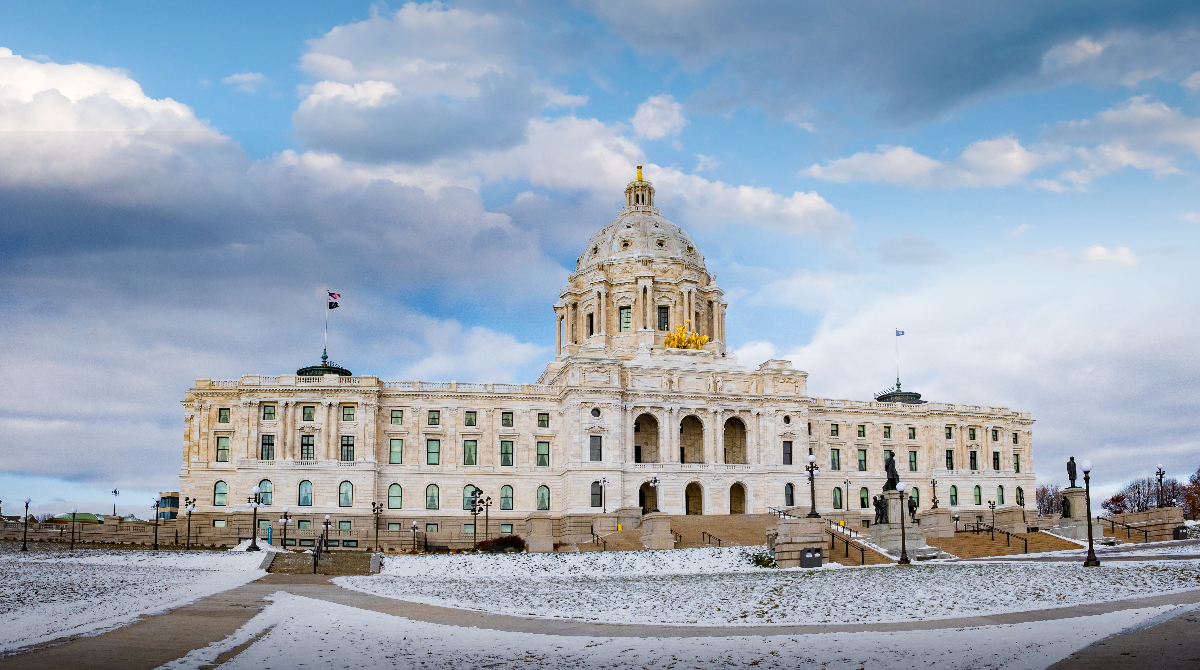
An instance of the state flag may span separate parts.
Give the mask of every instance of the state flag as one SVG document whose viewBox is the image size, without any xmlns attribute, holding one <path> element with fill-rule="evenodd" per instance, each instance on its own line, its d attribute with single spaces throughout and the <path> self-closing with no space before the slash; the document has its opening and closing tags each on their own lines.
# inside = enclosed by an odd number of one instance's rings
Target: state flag
<svg viewBox="0 0 1200 670">
<path fill-rule="evenodd" d="M 328 309 L 335 309 L 339 306 L 337 301 L 340 299 L 340 295 L 341 294 L 329 291 L 328 294 Z"/>
<path fill-rule="evenodd" d="M 897 329 L 895 332 L 896 336 L 901 336 L 905 334 L 905 331 L 899 330 Z"/>
</svg>

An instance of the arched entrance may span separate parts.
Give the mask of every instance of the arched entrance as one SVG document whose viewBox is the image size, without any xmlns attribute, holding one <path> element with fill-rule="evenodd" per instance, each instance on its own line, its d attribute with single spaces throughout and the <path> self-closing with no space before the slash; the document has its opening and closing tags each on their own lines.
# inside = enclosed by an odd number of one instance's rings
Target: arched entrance
<svg viewBox="0 0 1200 670">
<path fill-rule="evenodd" d="M 658 435 L 658 421 L 652 414 L 642 414 L 634 421 L 634 463 L 655 463 L 660 462 Z"/>
<path fill-rule="evenodd" d="M 740 483 L 734 483 L 730 489 L 729 494 L 729 514 L 746 514 L 746 492 L 744 486 Z"/>
<path fill-rule="evenodd" d="M 725 463 L 736 464 L 747 464 L 746 441 L 746 430 L 745 425 L 740 419 L 733 417 L 726 421 L 724 427 L 724 453 Z"/>
<path fill-rule="evenodd" d="M 680 424 L 680 463 L 704 463 L 704 428 L 701 420 L 692 414 L 683 418 Z"/>
<path fill-rule="evenodd" d="M 701 487 L 698 483 L 694 482 L 687 485 L 685 492 L 685 514 L 690 515 L 703 515 L 703 496 Z"/>
<path fill-rule="evenodd" d="M 657 489 L 648 483 L 643 483 L 639 489 L 639 505 L 642 509 L 643 514 L 659 511 L 657 501 Z"/>
</svg>

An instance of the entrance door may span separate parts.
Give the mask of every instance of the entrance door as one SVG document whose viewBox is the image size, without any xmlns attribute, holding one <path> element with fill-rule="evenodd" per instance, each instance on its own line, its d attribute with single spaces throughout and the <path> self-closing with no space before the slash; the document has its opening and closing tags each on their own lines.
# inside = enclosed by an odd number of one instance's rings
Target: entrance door
<svg viewBox="0 0 1200 670">
<path fill-rule="evenodd" d="M 745 489 L 741 483 L 736 483 L 730 488 L 729 497 L 729 504 L 730 514 L 745 514 L 746 500 Z"/>
</svg>

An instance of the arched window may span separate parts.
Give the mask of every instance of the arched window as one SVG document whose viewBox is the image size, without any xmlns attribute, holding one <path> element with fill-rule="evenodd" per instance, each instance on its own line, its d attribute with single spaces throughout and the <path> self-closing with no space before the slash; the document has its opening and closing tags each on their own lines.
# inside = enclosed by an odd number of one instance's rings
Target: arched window
<svg viewBox="0 0 1200 670">
<path fill-rule="evenodd" d="M 910 492 L 910 497 L 919 507 L 920 503 L 919 490 L 917 487 L 911 487 Z"/>
<path fill-rule="evenodd" d="M 347 481 L 343 481 L 339 487 L 339 507 L 351 507 L 353 504 L 353 484 Z"/>
<path fill-rule="evenodd" d="M 833 509 L 842 509 L 843 499 L 842 489 L 839 487 L 835 487 L 833 490 Z"/>
<path fill-rule="evenodd" d="M 463 490 L 463 501 L 462 499 L 463 510 L 471 510 L 473 497 L 476 487 L 471 484 L 467 484 Z"/>
<path fill-rule="evenodd" d="M 997 505 L 1005 505 L 1004 490 L 1004 486 L 998 486 L 997 489 L 997 500 L 996 498 Z"/>
<path fill-rule="evenodd" d="M 550 491 L 548 487 L 543 485 L 537 489 L 537 510 L 550 510 Z"/>
<path fill-rule="evenodd" d="M 958 505 L 958 495 L 957 486 L 950 486 L 950 505 L 954 506 Z"/>
<path fill-rule="evenodd" d="M 228 489 L 226 482 L 222 481 L 218 481 L 214 484 L 213 493 L 213 506 L 226 506 Z"/>
<path fill-rule="evenodd" d="M 866 487 L 862 487 L 859 492 L 860 504 L 860 509 L 868 509 L 870 506 L 870 498 L 868 489 Z"/>
<path fill-rule="evenodd" d="M 982 505 L 982 495 L 980 486 L 976 485 L 973 491 L 974 505 Z"/>
<path fill-rule="evenodd" d="M 260 494 L 260 498 L 263 505 L 271 505 L 273 497 L 273 485 L 271 481 L 267 479 L 265 479 L 259 482 Z"/>
<path fill-rule="evenodd" d="M 393 483 L 388 490 L 388 509 L 398 509 L 402 507 L 402 488 L 398 483 Z"/>
<path fill-rule="evenodd" d="M 500 505 L 500 510 L 513 510 L 513 489 L 510 485 L 501 486 Z"/>
<path fill-rule="evenodd" d="M 786 507 L 794 506 L 794 487 L 792 483 L 786 483 L 784 490 L 784 501 Z"/>
<path fill-rule="evenodd" d="M 1023 507 L 1025 506 L 1023 489 L 1020 487 L 1016 487 L 1016 505 Z"/>
<path fill-rule="evenodd" d="M 591 503 L 591 507 L 603 507 L 603 486 L 598 482 L 592 482 L 590 489 Z"/>
<path fill-rule="evenodd" d="M 437 485 L 431 484 L 427 486 L 426 493 L 426 509 L 439 509 L 440 505 L 440 493 Z"/>
<path fill-rule="evenodd" d="M 298 506 L 312 506 L 313 494 L 313 487 L 310 481 L 305 480 L 300 482 L 299 486 L 298 501 Z"/>
</svg>

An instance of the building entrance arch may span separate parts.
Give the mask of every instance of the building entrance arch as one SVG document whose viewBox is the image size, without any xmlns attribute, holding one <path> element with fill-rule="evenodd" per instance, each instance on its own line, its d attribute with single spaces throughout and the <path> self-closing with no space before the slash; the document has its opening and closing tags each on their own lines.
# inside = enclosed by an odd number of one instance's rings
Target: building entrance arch
<svg viewBox="0 0 1200 670">
<path fill-rule="evenodd" d="M 659 511 L 657 497 L 657 488 L 650 485 L 647 481 L 640 486 L 638 495 L 639 505 L 642 509 L 642 513 L 646 514 Z"/>
<path fill-rule="evenodd" d="M 634 423 L 634 463 L 655 463 L 660 462 L 658 420 L 651 414 L 646 413 L 638 416 Z"/>
<path fill-rule="evenodd" d="M 687 485 L 685 489 L 685 515 L 703 515 L 703 492 L 700 484 L 696 482 L 692 482 Z"/>
<path fill-rule="evenodd" d="M 681 420 L 680 427 L 680 463 L 704 463 L 704 427 L 702 421 L 694 415 L 688 415 Z"/>
<path fill-rule="evenodd" d="M 729 514 L 746 514 L 746 491 L 744 486 L 740 483 L 734 483 L 731 487 L 729 493 Z"/>
<path fill-rule="evenodd" d="M 746 438 L 747 430 L 742 420 L 736 417 L 731 417 L 724 423 L 724 462 L 732 464 L 747 464 Z"/>
</svg>

